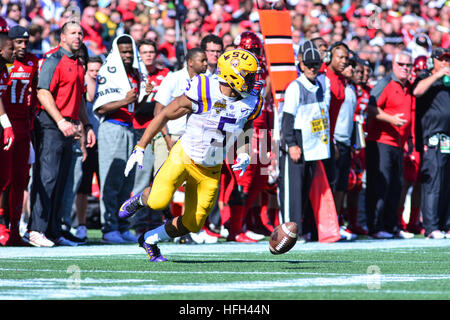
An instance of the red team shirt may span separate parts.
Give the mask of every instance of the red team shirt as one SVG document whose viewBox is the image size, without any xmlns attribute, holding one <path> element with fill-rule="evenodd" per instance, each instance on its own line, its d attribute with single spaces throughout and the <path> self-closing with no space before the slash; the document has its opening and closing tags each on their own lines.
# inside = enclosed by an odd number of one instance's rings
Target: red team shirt
<svg viewBox="0 0 450 320">
<path fill-rule="evenodd" d="M 6 93 L 2 98 L 8 117 L 13 120 L 30 120 L 31 114 L 31 105 L 30 96 L 31 90 L 35 90 L 35 84 L 33 81 L 38 70 L 39 59 L 33 54 L 28 53 L 23 61 L 15 60 L 13 65 L 8 68 L 9 73 L 8 86 Z"/>
<path fill-rule="evenodd" d="M 361 116 L 364 120 L 364 124 L 363 125 L 365 129 L 366 122 L 365 120 L 367 117 L 367 111 L 370 95 L 370 88 L 366 86 L 356 85 L 355 88 L 356 89 L 357 103 L 354 115 L 354 119 L 352 120 L 356 121 L 357 116 Z"/>
<path fill-rule="evenodd" d="M 147 101 L 155 102 L 154 98 L 157 92 L 162 81 L 167 75 L 170 71 L 168 68 L 160 69 L 158 67 L 154 74 L 148 74 L 148 81 L 153 85 L 153 89 Z M 133 122 L 133 127 L 136 129 L 145 129 L 153 118 L 153 116 L 135 115 Z"/>
<path fill-rule="evenodd" d="M 388 123 L 378 120 L 374 118 L 369 121 L 368 126 L 368 134 L 366 140 L 369 141 L 374 141 L 400 148 L 403 148 L 404 145 L 411 133 L 411 119 L 412 110 L 415 100 L 412 91 L 412 86 L 408 83 L 404 88 L 400 83 L 395 80 L 395 76 L 392 74 L 389 78 L 389 76 L 382 79 L 372 91 L 372 96 L 374 96 L 375 89 L 377 89 L 375 95 L 376 105 L 387 113 L 391 115 L 399 113 L 403 114 L 402 118 L 406 119 L 407 123 L 399 128 Z"/>
<path fill-rule="evenodd" d="M 326 75 L 330 81 L 330 91 L 331 95 L 329 112 L 330 124 L 330 136 L 332 140 L 334 140 L 333 135 L 334 137 L 334 132 L 336 123 L 341 106 L 345 99 L 345 93 L 346 81 L 344 77 L 335 73 L 328 67 L 326 70 Z"/>
</svg>

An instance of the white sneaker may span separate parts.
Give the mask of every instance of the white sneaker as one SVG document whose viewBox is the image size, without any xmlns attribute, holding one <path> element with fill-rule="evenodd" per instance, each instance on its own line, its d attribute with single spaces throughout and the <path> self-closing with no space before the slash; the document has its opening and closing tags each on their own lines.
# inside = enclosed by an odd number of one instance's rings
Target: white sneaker
<svg viewBox="0 0 450 320">
<path fill-rule="evenodd" d="M 52 247 L 56 244 L 45 237 L 45 235 L 39 232 L 35 231 L 26 231 L 22 239 L 26 242 L 34 246 L 39 247 Z"/>
<path fill-rule="evenodd" d="M 260 234 L 258 234 L 250 230 L 247 230 L 245 233 L 245 235 L 251 239 L 259 241 L 264 239 L 265 237 L 264 235 Z"/>
<path fill-rule="evenodd" d="M 138 242 L 138 238 L 129 230 L 126 231 L 119 234 L 125 242 L 130 243 L 136 243 Z"/>
<path fill-rule="evenodd" d="M 400 231 L 396 233 L 395 237 L 401 239 L 410 239 L 414 238 L 414 234 L 406 231 L 400 230 Z"/>
<path fill-rule="evenodd" d="M 218 237 L 213 236 L 208 234 L 205 230 L 201 230 L 204 241 L 204 243 L 209 244 L 217 243 L 218 241 Z"/>
<path fill-rule="evenodd" d="M 439 230 L 436 230 L 432 232 L 427 236 L 427 239 L 444 239 L 446 236 L 445 237 L 444 233 Z"/>
<path fill-rule="evenodd" d="M 123 244 L 127 242 L 122 238 L 122 237 L 119 231 L 113 231 L 105 233 L 104 233 L 101 241 L 102 243 L 117 244 Z"/>
<path fill-rule="evenodd" d="M 341 240 L 351 241 L 357 239 L 357 235 L 352 233 L 348 231 L 346 227 L 341 226 L 339 232 L 340 232 Z"/>
<path fill-rule="evenodd" d="M 198 244 L 201 244 L 205 242 L 202 232 L 204 232 L 204 230 L 199 231 L 201 232 L 195 233 L 190 233 L 190 235 L 193 241 Z"/>
<path fill-rule="evenodd" d="M 226 239 L 227 238 L 229 234 L 229 230 L 222 225 L 220 231 L 220 235 L 221 237 Z"/>
<path fill-rule="evenodd" d="M 379 239 L 390 239 L 394 238 L 394 235 L 388 232 L 384 231 L 379 231 L 371 236 L 372 238 Z"/>
<path fill-rule="evenodd" d="M 78 239 L 79 238 L 83 240 L 86 240 L 87 238 L 87 229 L 85 225 L 81 225 L 77 227 L 75 235 Z"/>
</svg>

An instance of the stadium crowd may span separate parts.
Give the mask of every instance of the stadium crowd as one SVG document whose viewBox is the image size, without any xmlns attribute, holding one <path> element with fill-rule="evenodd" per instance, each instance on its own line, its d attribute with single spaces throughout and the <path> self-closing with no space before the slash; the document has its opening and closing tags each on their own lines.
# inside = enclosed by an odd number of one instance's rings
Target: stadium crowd
<svg viewBox="0 0 450 320">
<path fill-rule="evenodd" d="M 156 1 L 138 0 L 2 0 L 0 26 L 0 119 L 2 134 L 0 153 L 0 244 L 9 246 L 30 245 L 43 247 L 80 245 L 86 243 L 89 200 L 95 198 L 98 203 L 103 243 L 137 243 L 139 236 L 184 213 L 184 185 L 178 188 L 167 209 L 140 208 L 130 220 L 119 217 L 122 202 L 151 184 L 178 139 L 185 133 L 186 117 L 168 122 L 145 149 L 136 145 L 155 116 L 184 91 L 192 79 L 203 76 L 217 78 L 217 62 L 222 53 L 240 47 L 258 56 L 261 70 L 252 89 L 264 98 L 263 106 L 253 125 L 249 166 L 240 172 L 233 169 L 236 157 L 226 158 L 222 165 L 218 197 L 202 229 L 174 239 L 181 243 L 216 243 L 221 236 L 230 241 L 253 243 L 261 240 L 283 222 L 296 221 L 302 241 L 318 241 L 318 233 L 309 198 L 315 167 L 322 160 L 334 198 L 341 240 L 353 240 L 362 235 L 375 239 L 410 238 L 419 233 L 431 239 L 450 238 L 450 2 L 440 0 L 343 1 L 321 0 L 306 1 L 228 0 Z M 269 67 L 265 58 L 258 9 L 288 10 L 291 16 L 293 49 L 299 77 L 287 86 L 284 100 L 277 110 L 270 88 Z M 143 166 L 135 169 L 126 161 L 141 154 Z M 273 148 L 275 121 L 279 121 L 279 148 Z"/>
</svg>

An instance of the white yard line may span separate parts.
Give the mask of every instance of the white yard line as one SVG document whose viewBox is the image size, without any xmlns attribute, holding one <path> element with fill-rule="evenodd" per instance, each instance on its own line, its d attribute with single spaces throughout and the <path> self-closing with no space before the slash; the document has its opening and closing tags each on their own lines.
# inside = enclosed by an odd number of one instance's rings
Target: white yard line
<svg viewBox="0 0 450 320">
<path fill-rule="evenodd" d="M 148 284 L 154 280 L 132 279 L 121 280 L 113 279 L 95 279 L 89 278 L 81 279 L 74 285 L 73 279 L 44 279 L 0 280 L 0 299 L 4 300 L 11 299 L 81 299 L 93 297 L 119 297 L 129 295 L 153 295 L 171 293 L 183 293 L 200 292 L 204 293 L 249 292 L 267 291 L 286 292 L 304 292 L 305 288 L 315 288 L 328 287 L 325 292 L 349 292 L 348 288 L 341 289 L 342 286 L 366 286 L 355 291 L 375 294 L 398 292 L 406 295 L 411 294 L 421 294 L 426 295 L 433 294 L 448 294 L 448 291 L 439 291 L 435 290 L 429 291 L 423 290 L 419 292 L 412 290 L 391 290 L 383 291 L 382 286 L 387 283 L 398 282 L 411 282 L 425 280 L 435 280 L 450 279 L 450 275 L 446 276 L 438 275 L 381 275 L 378 280 L 378 288 L 372 289 L 368 286 L 374 282 L 370 275 L 362 275 L 332 277 L 320 277 L 267 281 L 240 281 L 229 283 L 199 283 L 177 284 Z M 127 283 L 134 283 L 129 287 Z"/>
<path fill-rule="evenodd" d="M 143 249 L 135 245 L 85 245 L 87 246 L 67 247 L 39 248 L 35 247 L 0 247 L 0 261 L 2 258 L 53 257 L 105 256 L 118 255 L 142 255 Z M 450 250 L 450 239 L 439 240 L 419 239 L 400 240 L 396 239 L 394 240 L 365 240 L 350 242 L 322 243 L 314 242 L 302 244 L 299 243 L 290 251 L 295 252 L 307 252 L 361 249 L 368 250 L 411 248 L 418 249 L 422 247 L 446 247 Z M 233 243 L 205 244 L 185 245 L 161 243 L 159 246 L 163 254 L 167 255 L 174 254 L 195 254 L 210 253 L 217 254 L 217 252 L 234 253 L 250 252 L 255 253 L 267 253 L 270 257 L 267 241 L 251 244 Z M 282 257 L 289 258 L 289 252 Z"/>
</svg>

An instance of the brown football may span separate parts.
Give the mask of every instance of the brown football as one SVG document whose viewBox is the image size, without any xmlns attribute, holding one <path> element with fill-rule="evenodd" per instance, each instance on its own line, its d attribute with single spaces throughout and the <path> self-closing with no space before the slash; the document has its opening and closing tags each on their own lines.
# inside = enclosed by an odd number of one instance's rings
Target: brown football
<svg viewBox="0 0 450 320">
<path fill-rule="evenodd" d="M 269 249 L 272 254 L 282 254 L 287 252 L 295 246 L 298 236 L 298 227 L 297 223 L 293 222 L 287 222 L 276 227 L 272 233 L 269 240 Z"/>
</svg>

